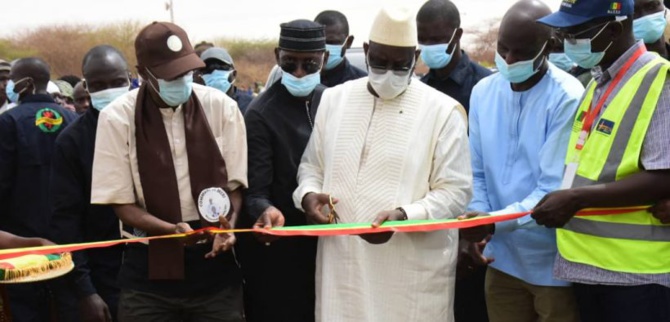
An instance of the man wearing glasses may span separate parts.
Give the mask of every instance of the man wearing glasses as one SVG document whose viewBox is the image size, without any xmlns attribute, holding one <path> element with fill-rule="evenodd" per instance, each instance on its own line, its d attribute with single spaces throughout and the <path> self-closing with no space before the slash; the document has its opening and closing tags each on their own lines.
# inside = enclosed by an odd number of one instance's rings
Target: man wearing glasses
<svg viewBox="0 0 670 322">
<path fill-rule="evenodd" d="M 198 77 L 201 77 L 205 85 L 211 87 L 215 88 L 225 93 L 236 101 L 241 112 L 244 114 L 248 106 L 252 99 L 250 95 L 238 90 L 234 84 L 237 76 L 237 71 L 234 65 L 234 61 L 226 49 L 218 47 L 213 47 L 205 50 L 200 57 L 205 63 L 206 67 L 198 71 Z"/>
<path fill-rule="evenodd" d="M 280 39 L 275 51 L 277 63 L 283 71 L 282 79 L 272 85 L 252 102 L 245 116 L 248 142 L 249 186 L 245 198 L 246 212 L 243 217 L 247 228 L 254 223 L 257 228 L 268 228 L 275 226 L 293 226 L 306 224 L 305 214 L 294 207 L 291 195 L 297 186 L 296 176 L 300 160 L 313 128 L 319 98 L 323 89 L 320 83 L 320 73 L 328 57 L 323 25 L 307 20 L 296 20 L 281 25 Z M 316 251 L 316 237 L 294 237 L 275 240 L 261 237 L 261 242 L 248 235 L 240 235 L 239 252 L 245 277 L 245 288 L 247 321 L 292 321 L 299 322 L 314 321 L 314 282 Z"/>
<path fill-rule="evenodd" d="M 369 223 L 376 228 L 386 221 L 449 218 L 463 211 L 471 195 L 471 172 L 465 121 L 457 109 L 458 102 L 418 81 L 412 81 L 412 74 L 420 52 L 417 48 L 417 32 L 414 11 L 403 8 L 384 8 L 375 18 L 368 43 L 364 44 L 369 71 L 367 77 L 324 91 L 314 129 L 298 171 L 299 186 L 293 194 L 295 206 L 304 209 L 309 223 L 327 224 L 332 220 L 320 209 L 334 201 L 340 223 Z M 431 233 L 401 234 L 384 233 L 361 236 L 338 236 L 319 239 L 316 266 L 316 321 L 453 321 L 453 296 L 458 238 L 457 231 L 445 230 Z"/>
<path fill-rule="evenodd" d="M 587 89 L 576 116 L 568 146 L 562 190 L 547 195 L 535 208 L 533 216 L 539 224 L 549 227 L 561 227 L 557 232 L 558 255 L 554 270 L 555 278 L 573 282 L 582 321 L 670 321 L 670 227 L 646 210 L 592 217 L 574 217 L 576 212 L 583 208 L 649 205 L 669 196 L 670 188 L 670 151 L 667 130 L 670 125 L 670 84 L 667 80 L 669 62 L 647 51 L 643 41 L 636 41 L 633 32 L 634 0 L 612 2 L 603 0 L 581 1 L 564 0 L 558 12 L 540 19 L 541 23 L 557 28 L 564 41 L 565 53 L 583 68 L 593 68 L 594 80 Z"/>
</svg>

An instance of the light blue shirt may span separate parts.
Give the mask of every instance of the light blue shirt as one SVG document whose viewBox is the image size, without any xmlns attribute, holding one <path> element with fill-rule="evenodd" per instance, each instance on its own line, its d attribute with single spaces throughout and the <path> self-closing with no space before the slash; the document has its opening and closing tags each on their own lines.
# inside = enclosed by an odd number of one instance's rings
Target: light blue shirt
<svg viewBox="0 0 670 322">
<path fill-rule="evenodd" d="M 482 80 L 474 87 L 471 98 L 469 121 L 473 177 L 473 198 L 468 208 L 497 215 L 531 210 L 547 193 L 559 189 L 562 180 L 565 158 L 572 125 L 584 88 L 577 79 L 549 63 L 549 69 L 540 82 L 527 91 L 516 92 L 511 89 L 511 84 L 499 74 L 492 75 Z M 485 250 L 485 256 L 496 258 L 490 266 L 533 285 L 548 286 L 565 286 L 569 283 L 553 279 L 552 269 L 557 251 L 555 230 L 539 226 L 528 215 L 519 219 L 496 224 L 495 234 Z"/>
</svg>

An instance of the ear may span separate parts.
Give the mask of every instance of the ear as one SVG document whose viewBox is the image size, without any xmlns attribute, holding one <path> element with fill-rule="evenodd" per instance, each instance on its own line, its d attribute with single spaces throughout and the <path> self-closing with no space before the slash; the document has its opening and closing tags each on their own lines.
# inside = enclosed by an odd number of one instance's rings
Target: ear
<svg viewBox="0 0 670 322">
<path fill-rule="evenodd" d="M 420 56 L 421 50 L 417 48 L 415 51 L 415 66 L 417 61 L 418 62 Z"/>
<path fill-rule="evenodd" d="M 369 48 L 369 44 L 366 42 L 364 42 L 363 45 L 364 52 L 366 59 L 367 62 L 367 57 Z"/>
<path fill-rule="evenodd" d="M 276 62 L 277 66 L 278 65 L 280 64 L 279 56 L 279 52 L 280 50 L 277 46 L 274 50 Z"/>
<path fill-rule="evenodd" d="M 612 41 L 616 41 L 623 33 L 623 26 L 622 22 L 615 22 L 617 23 L 612 23 L 607 26 L 608 32 L 609 33 L 612 40 Z"/>
<path fill-rule="evenodd" d="M 550 39 L 548 41 L 547 48 L 548 46 L 548 51 L 547 55 L 550 53 L 557 52 L 555 51 L 559 48 L 562 50 L 559 52 L 563 52 L 563 45 L 562 43 L 556 36 L 552 35 Z"/>
<path fill-rule="evenodd" d="M 352 45 L 355 37 L 353 35 L 349 35 L 347 39 L 346 39 L 343 47 L 344 49 L 348 49 L 351 48 Z M 343 54 L 344 56 L 344 53 Z"/>
<path fill-rule="evenodd" d="M 463 34 L 463 30 L 462 28 L 458 28 L 456 31 L 452 41 L 454 43 L 460 44 L 460 41 Z"/>
<path fill-rule="evenodd" d="M 322 64 L 322 71 L 323 69 L 323 68 L 328 60 L 330 53 L 329 51 L 325 51 L 324 54 Z"/>
</svg>

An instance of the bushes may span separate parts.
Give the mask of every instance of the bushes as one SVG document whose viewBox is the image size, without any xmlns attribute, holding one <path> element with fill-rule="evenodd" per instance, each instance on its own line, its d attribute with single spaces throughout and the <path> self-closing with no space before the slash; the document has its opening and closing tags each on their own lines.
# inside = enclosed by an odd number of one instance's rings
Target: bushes
<svg viewBox="0 0 670 322">
<path fill-rule="evenodd" d="M 55 25 L 40 27 L 0 40 L 0 58 L 11 60 L 22 57 L 35 56 L 42 58 L 51 66 L 52 78 L 70 74 L 81 76 L 81 65 L 84 54 L 91 48 L 97 45 L 106 44 L 118 48 L 126 57 L 131 67 L 131 72 L 136 73 L 136 61 L 134 51 L 134 40 L 143 25 L 136 21 L 125 21 L 117 23 L 99 26 L 85 25 Z M 267 75 L 275 62 L 273 49 L 276 45 L 276 40 L 248 40 L 218 39 L 213 43 L 227 49 L 235 60 L 238 76 L 237 86 L 243 88 L 253 87 L 255 81 L 265 82 Z"/>
</svg>

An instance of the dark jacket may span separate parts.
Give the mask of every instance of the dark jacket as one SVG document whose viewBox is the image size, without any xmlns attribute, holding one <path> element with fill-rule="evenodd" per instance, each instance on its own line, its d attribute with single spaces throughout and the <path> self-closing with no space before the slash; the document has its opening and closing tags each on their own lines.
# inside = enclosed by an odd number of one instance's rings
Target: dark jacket
<svg viewBox="0 0 670 322">
<path fill-rule="evenodd" d="M 50 211 L 49 192 L 49 184 L 52 158 L 56 137 L 73 121 L 77 118 L 76 114 L 67 110 L 56 104 L 50 96 L 38 94 L 25 97 L 18 106 L 0 115 L 0 229 L 24 237 L 48 237 Z"/>
<path fill-rule="evenodd" d="M 324 70 L 321 76 L 321 84 L 327 87 L 333 87 L 344 83 L 350 80 L 358 79 L 367 76 L 366 72 L 350 64 L 350 62 L 345 58 L 339 65 L 334 68 L 330 70 Z"/>
<path fill-rule="evenodd" d="M 90 204 L 92 170 L 99 111 L 91 107 L 58 136 L 54 150 L 51 175 L 51 200 L 52 206 L 51 237 L 54 242 L 62 244 L 101 241 L 119 239 L 119 220 L 110 206 L 94 205 Z M 97 293 L 106 301 L 111 310 L 115 310 L 119 290 L 116 281 L 121 263 L 123 249 L 122 245 L 113 247 L 87 250 L 72 253 L 76 268 L 69 276 L 70 287 L 74 288 L 77 296 L 81 298 Z"/>
</svg>

